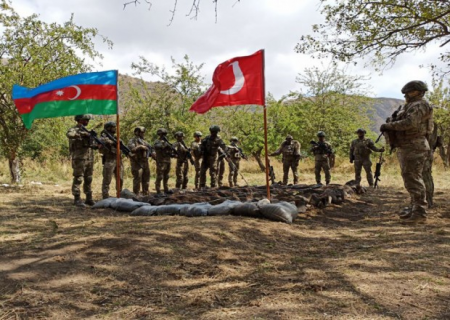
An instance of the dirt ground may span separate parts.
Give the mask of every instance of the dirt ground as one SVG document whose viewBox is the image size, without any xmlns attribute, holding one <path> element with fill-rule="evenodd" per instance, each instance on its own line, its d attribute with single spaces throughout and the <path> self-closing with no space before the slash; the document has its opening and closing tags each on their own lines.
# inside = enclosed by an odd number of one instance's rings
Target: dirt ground
<svg viewBox="0 0 450 320">
<path fill-rule="evenodd" d="M 450 190 L 438 189 L 436 196 L 437 207 L 430 211 L 427 225 L 410 226 L 399 223 L 396 213 L 407 198 L 404 189 L 389 186 L 349 200 L 341 206 L 334 205 L 322 210 L 310 210 L 298 218 L 293 225 L 242 217 L 133 217 L 111 210 L 84 210 L 73 207 L 69 186 L 44 185 L 19 188 L 0 188 L 0 320 L 15 319 L 450 319 L 450 206 L 447 196 Z"/>
</svg>

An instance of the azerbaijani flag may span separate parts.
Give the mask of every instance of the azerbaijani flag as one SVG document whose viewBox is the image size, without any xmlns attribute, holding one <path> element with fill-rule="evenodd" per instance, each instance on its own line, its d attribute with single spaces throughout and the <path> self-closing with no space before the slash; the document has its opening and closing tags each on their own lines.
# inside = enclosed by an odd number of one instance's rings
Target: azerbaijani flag
<svg viewBox="0 0 450 320">
<path fill-rule="evenodd" d="M 13 100 L 26 128 L 30 129 L 34 120 L 40 118 L 46 118 L 59 117 L 83 114 L 92 114 L 105 115 L 117 113 L 117 81 L 118 79 L 117 70 L 111 70 L 111 71 L 84 73 L 61 78 L 32 89 L 15 85 L 13 86 L 12 95 Z"/>
</svg>

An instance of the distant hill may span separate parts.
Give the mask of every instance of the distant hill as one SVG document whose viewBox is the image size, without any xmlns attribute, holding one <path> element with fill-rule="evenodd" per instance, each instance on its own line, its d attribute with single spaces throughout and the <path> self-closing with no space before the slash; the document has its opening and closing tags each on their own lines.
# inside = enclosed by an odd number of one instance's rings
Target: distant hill
<svg viewBox="0 0 450 320">
<path fill-rule="evenodd" d="M 391 116 L 393 112 L 397 109 L 399 105 L 404 103 L 404 100 L 392 98 L 379 97 L 381 98 L 374 98 L 374 105 L 373 105 L 375 113 L 372 118 L 375 122 L 371 129 L 376 132 L 379 132 L 379 127 L 380 129 L 381 124 L 385 123 L 387 117 Z"/>
</svg>

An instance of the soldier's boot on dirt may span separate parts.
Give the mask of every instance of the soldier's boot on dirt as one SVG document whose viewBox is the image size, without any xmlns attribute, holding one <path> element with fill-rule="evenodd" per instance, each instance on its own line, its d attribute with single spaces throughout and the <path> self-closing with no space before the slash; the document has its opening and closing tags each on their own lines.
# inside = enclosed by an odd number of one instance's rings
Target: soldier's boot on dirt
<svg viewBox="0 0 450 320">
<path fill-rule="evenodd" d="M 328 180 L 327 182 L 326 180 L 326 185 L 329 185 L 330 184 L 330 180 Z"/>
<path fill-rule="evenodd" d="M 228 182 L 229 182 L 229 187 L 233 187 L 233 182 L 230 178 Z"/>
<path fill-rule="evenodd" d="M 93 201 L 92 192 L 86 194 L 86 199 L 85 204 L 91 206 L 95 205 L 95 201 Z"/>
<path fill-rule="evenodd" d="M 399 213 L 399 218 L 402 219 L 407 219 L 411 217 L 412 213 L 412 206 L 408 206 L 410 207 L 404 207 Z"/>
<path fill-rule="evenodd" d="M 234 187 L 238 187 L 237 180 L 237 179 L 233 181 Z"/>
<path fill-rule="evenodd" d="M 74 198 L 74 205 L 78 207 L 85 208 L 86 206 L 83 202 L 80 197 L 80 195 L 75 195 Z"/>
<path fill-rule="evenodd" d="M 408 223 L 414 224 L 425 223 L 427 218 L 425 209 L 419 206 L 413 206 L 410 217 L 406 218 L 401 222 L 410 224 Z"/>
<path fill-rule="evenodd" d="M 173 191 L 170 189 L 169 188 L 167 183 L 164 183 L 164 193 L 169 194 L 173 194 Z"/>
</svg>

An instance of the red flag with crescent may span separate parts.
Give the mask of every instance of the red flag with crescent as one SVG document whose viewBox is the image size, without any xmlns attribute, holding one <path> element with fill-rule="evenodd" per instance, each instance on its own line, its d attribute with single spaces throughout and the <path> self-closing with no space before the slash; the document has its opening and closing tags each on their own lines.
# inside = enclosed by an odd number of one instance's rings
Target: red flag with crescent
<svg viewBox="0 0 450 320">
<path fill-rule="evenodd" d="M 261 50 L 251 55 L 233 58 L 218 65 L 213 74 L 213 85 L 193 104 L 189 110 L 195 112 L 202 114 L 214 107 L 241 105 L 259 105 L 264 106 L 265 102 L 264 75 L 264 51 Z"/>
</svg>

